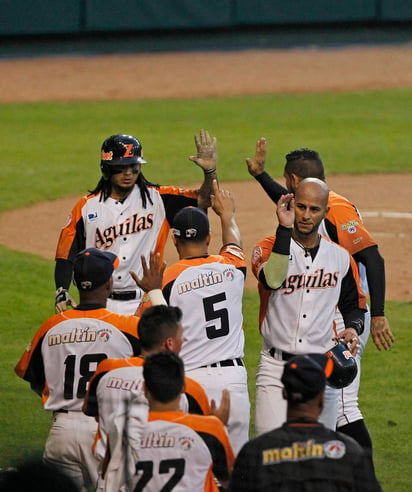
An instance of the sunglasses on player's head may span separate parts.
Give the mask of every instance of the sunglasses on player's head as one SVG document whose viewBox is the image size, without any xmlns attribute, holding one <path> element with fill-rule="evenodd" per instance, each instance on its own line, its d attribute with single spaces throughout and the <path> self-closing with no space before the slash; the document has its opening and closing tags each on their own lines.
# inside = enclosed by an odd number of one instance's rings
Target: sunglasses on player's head
<svg viewBox="0 0 412 492">
<path fill-rule="evenodd" d="M 125 165 L 111 166 L 111 174 L 119 174 L 131 168 L 133 174 L 138 174 L 140 170 L 140 165 L 138 164 L 131 164 L 129 165 Z"/>
</svg>

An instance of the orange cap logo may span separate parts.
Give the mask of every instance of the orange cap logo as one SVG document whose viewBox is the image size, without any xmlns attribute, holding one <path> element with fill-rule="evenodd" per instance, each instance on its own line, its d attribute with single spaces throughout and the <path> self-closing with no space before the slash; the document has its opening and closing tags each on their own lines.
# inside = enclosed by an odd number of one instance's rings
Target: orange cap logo
<svg viewBox="0 0 412 492">
<path fill-rule="evenodd" d="M 102 150 L 101 153 L 101 159 L 104 160 L 111 161 L 113 158 L 113 153 L 112 151 L 108 152 L 106 152 Z"/>
<path fill-rule="evenodd" d="M 133 148 L 133 144 L 126 144 L 122 143 L 122 144 L 125 148 L 126 149 L 124 154 L 123 157 L 134 157 L 134 154 L 132 152 Z"/>
</svg>

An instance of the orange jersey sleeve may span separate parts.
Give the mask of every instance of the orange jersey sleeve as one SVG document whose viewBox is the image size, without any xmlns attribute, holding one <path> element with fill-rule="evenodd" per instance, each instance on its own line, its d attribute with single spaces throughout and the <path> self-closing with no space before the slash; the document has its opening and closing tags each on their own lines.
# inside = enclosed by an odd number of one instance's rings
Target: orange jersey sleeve
<svg viewBox="0 0 412 492">
<path fill-rule="evenodd" d="M 342 196 L 330 190 L 328 205 L 330 208 L 327 214 L 325 221 L 330 223 L 335 230 L 336 237 L 330 234 L 332 240 L 333 240 L 345 248 L 352 255 L 360 251 L 376 244 L 370 233 L 368 232 L 356 207 L 348 200 Z M 326 228 L 329 232 L 327 225 Z"/>
<path fill-rule="evenodd" d="M 187 377 L 185 379 L 185 393 L 188 400 L 189 406 L 189 413 L 192 413 L 204 415 L 210 415 L 211 411 L 210 404 L 207 396 L 205 391 L 201 385 L 196 381 L 191 378 Z"/>
<path fill-rule="evenodd" d="M 90 197 L 83 196 L 75 205 L 68 217 L 66 225 L 61 230 L 56 250 L 55 259 L 68 259 L 70 254 L 70 250 L 77 237 L 77 227 L 78 223 L 82 220 L 82 210 L 85 204 Z"/>
</svg>

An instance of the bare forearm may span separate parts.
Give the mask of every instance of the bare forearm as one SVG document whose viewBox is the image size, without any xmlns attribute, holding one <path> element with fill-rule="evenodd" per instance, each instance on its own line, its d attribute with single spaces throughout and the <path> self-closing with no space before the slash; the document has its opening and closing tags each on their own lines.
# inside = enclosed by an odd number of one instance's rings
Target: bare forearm
<svg viewBox="0 0 412 492">
<path fill-rule="evenodd" d="M 234 215 L 230 215 L 226 216 L 220 216 L 222 232 L 222 245 L 231 244 L 235 244 L 242 248 L 242 241 L 240 231 L 237 224 Z"/>
<path fill-rule="evenodd" d="M 199 208 L 206 210 L 211 205 L 211 201 L 210 196 L 213 192 L 213 188 L 212 184 L 214 179 L 217 179 L 217 174 L 216 169 L 208 170 L 204 171 L 204 180 L 199 190 L 198 195 L 198 204 Z"/>
</svg>

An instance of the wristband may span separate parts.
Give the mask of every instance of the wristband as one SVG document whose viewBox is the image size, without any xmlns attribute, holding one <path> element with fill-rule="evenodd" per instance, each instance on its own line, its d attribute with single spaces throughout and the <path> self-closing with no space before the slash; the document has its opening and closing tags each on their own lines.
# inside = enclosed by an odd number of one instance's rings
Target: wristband
<svg viewBox="0 0 412 492">
<path fill-rule="evenodd" d="M 216 168 L 211 168 L 213 169 L 205 170 L 204 169 L 204 174 L 211 174 L 215 172 L 216 170 Z"/>
<path fill-rule="evenodd" d="M 349 328 L 353 328 L 357 332 L 358 336 L 362 334 L 364 330 L 364 324 L 362 320 L 358 319 L 359 320 L 354 320 L 350 322 L 349 326 L 346 327 Z"/>
<path fill-rule="evenodd" d="M 154 289 L 150 291 L 149 290 L 148 295 L 153 306 L 156 305 L 167 305 L 167 303 L 164 297 L 161 289 Z"/>
</svg>

